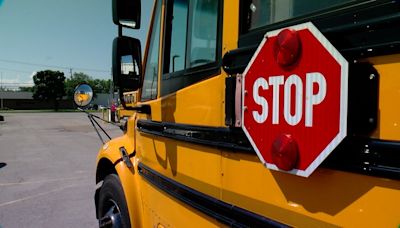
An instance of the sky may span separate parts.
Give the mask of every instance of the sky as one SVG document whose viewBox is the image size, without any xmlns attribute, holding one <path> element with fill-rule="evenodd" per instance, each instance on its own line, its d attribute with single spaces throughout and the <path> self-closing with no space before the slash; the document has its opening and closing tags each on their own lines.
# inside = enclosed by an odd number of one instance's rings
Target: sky
<svg viewBox="0 0 400 228">
<path fill-rule="evenodd" d="M 63 71 L 66 77 L 70 77 L 70 71 L 86 73 L 94 78 L 111 79 L 111 61 L 112 41 L 117 35 L 117 26 L 112 23 L 111 0 L 88 0 L 80 1 L 72 0 L 0 0 L 0 82 L 1 86 L 16 86 L 10 83 L 20 83 L 19 86 L 29 86 L 33 84 L 32 77 L 35 72 L 48 69 Z M 140 30 L 130 30 L 124 29 L 124 34 L 138 38 L 142 41 L 142 49 L 145 44 L 153 1 L 142 0 L 142 22 Z"/>
</svg>

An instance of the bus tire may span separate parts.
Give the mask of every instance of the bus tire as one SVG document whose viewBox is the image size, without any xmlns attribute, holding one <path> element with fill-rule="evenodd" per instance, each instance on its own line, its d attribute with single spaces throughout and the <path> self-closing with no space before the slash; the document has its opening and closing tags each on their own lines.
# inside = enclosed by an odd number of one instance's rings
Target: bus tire
<svg viewBox="0 0 400 228">
<path fill-rule="evenodd" d="M 104 180 L 103 184 L 100 190 L 98 203 L 99 227 L 113 227 L 129 228 L 131 227 L 128 209 L 125 197 L 119 177 L 115 174 L 109 174 Z"/>
</svg>

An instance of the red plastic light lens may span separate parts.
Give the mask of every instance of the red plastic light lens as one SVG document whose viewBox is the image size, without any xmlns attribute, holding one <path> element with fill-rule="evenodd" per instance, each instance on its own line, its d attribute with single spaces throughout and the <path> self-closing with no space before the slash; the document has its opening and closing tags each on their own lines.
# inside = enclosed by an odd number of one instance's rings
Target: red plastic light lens
<svg viewBox="0 0 400 228">
<path fill-rule="evenodd" d="M 301 48 L 301 43 L 297 31 L 290 29 L 285 29 L 281 31 L 278 33 L 274 48 L 275 57 L 277 62 L 280 66 L 285 67 L 289 66 L 293 64 L 298 60 Z"/>
<path fill-rule="evenodd" d="M 275 139 L 272 146 L 272 159 L 274 164 L 280 169 L 285 171 L 289 171 L 295 168 L 298 160 L 298 156 L 299 152 L 297 143 L 292 136 L 293 135 L 287 134 L 282 134 Z"/>
</svg>

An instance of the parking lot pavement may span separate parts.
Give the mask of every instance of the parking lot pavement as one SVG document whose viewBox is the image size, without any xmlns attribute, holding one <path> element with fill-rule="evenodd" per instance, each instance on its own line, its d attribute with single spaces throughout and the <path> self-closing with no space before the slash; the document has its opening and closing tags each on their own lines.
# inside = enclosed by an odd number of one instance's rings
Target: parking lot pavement
<svg viewBox="0 0 400 228">
<path fill-rule="evenodd" d="M 84 113 L 2 113 L 6 121 L 0 123 L 0 227 L 6 228 L 13 227 L 94 227 L 98 226 L 95 216 L 95 208 L 93 199 L 95 188 L 95 162 L 97 153 L 102 144 Z M 121 130 L 109 124 L 103 124 L 109 134 L 113 136 L 122 135 Z"/>
</svg>

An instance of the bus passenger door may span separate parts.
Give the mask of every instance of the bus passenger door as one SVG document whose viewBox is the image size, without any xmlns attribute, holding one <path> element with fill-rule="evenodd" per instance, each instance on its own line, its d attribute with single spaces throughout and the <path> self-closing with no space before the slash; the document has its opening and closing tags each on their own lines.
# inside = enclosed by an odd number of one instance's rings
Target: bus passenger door
<svg viewBox="0 0 400 228">
<path fill-rule="evenodd" d="M 139 113 L 136 125 L 136 147 L 141 184 L 144 213 L 146 226 L 171 226 L 184 227 L 190 224 L 201 227 L 221 227 L 218 222 L 202 213 L 189 203 L 190 199 L 200 194 L 204 194 L 219 199 L 220 195 L 221 175 L 221 152 L 215 146 L 211 146 L 197 138 L 199 134 L 206 134 L 207 129 L 224 125 L 223 106 L 223 99 L 224 77 L 220 73 L 221 50 L 218 21 L 220 16 L 221 1 L 201 0 L 190 1 L 186 0 L 172 0 L 164 1 L 158 0 L 155 4 L 155 11 L 144 64 L 144 78 L 139 105 L 151 107 L 151 113 Z"/>
</svg>

